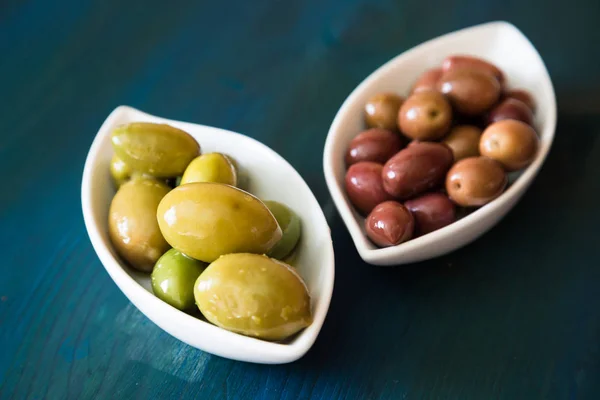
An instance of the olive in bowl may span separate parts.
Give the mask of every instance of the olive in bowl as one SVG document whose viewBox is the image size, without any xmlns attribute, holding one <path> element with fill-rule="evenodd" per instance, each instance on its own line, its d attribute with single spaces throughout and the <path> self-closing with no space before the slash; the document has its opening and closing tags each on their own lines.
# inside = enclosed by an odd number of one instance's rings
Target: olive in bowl
<svg viewBox="0 0 600 400">
<path fill-rule="evenodd" d="M 454 204 L 445 194 L 436 192 L 423 195 L 412 199 L 405 202 L 404 205 L 413 215 L 415 222 L 415 236 L 421 236 L 442 228 L 456 221 L 456 208 Z"/>
<path fill-rule="evenodd" d="M 398 111 L 404 100 L 402 97 L 396 94 L 387 92 L 377 94 L 369 99 L 365 105 L 364 110 L 364 117 L 367 127 L 376 128 L 381 128 L 389 130 L 395 130 Z"/>
<path fill-rule="evenodd" d="M 347 166 L 363 161 L 369 161 L 383 164 L 404 147 L 404 139 L 398 133 L 382 128 L 371 128 L 360 133 L 352 139 L 348 147 L 345 159 Z"/>
<path fill-rule="evenodd" d="M 532 124 L 534 117 L 532 110 L 527 104 L 522 101 L 515 98 L 508 97 L 492 109 L 489 113 L 487 120 L 488 125 L 502 120 L 511 119 L 521 121 L 529 125 Z"/>
<path fill-rule="evenodd" d="M 482 130 L 476 126 L 472 125 L 456 125 L 443 140 L 443 141 L 452 151 L 455 163 L 456 162 L 466 158 L 479 155 L 479 144 Z"/>
<path fill-rule="evenodd" d="M 380 247 L 385 247 L 397 245 L 412 238 L 414 230 L 414 218 L 411 212 L 405 206 L 398 202 L 394 201 L 385 201 L 376 206 L 367 217 L 365 221 L 365 229 L 369 238 Z"/>
<path fill-rule="evenodd" d="M 480 142 L 480 153 L 499 162 L 508 171 L 514 171 L 519 170 L 529 165 L 533 160 L 536 154 L 539 144 L 539 139 L 534 129 L 527 124 L 521 121 L 507 119 L 494 123 L 486 128 L 481 137 Z"/>
<path fill-rule="evenodd" d="M 398 125 L 402 133 L 408 137 L 417 140 L 436 140 L 441 138 L 447 133 L 452 121 L 452 108 L 444 96 L 439 92 L 432 90 L 424 90 L 413 94 L 404 102 L 400 108 L 398 116 Z"/>
<path fill-rule="evenodd" d="M 477 115 L 489 110 L 498 100 L 500 96 L 502 87 L 496 78 L 492 75 L 477 69 L 452 69 L 442 75 L 438 83 L 438 90 L 448 97 L 453 106 L 457 112 L 470 116 Z"/>
<path fill-rule="evenodd" d="M 392 195 L 385 190 L 382 178 L 383 165 L 372 162 L 360 162 L 350 166 L 346 174 L 345 184 L 346 192 L 352 204 L 356 207 L 359 212 L 366 215 L 378 204 L 384 201 L 393 199 Z"/>
<path fill-rule="evenodd" d="M 449 197 L 457 204 L 464 207 L 482 206 L 497 198 L 502 193 L 508 182 L 506 174 L 501 164 L 496 161 L 486 157 L 471 157 L 462 160 L 455 164 L 447 174 L 445 186 Z"/>
</svg>

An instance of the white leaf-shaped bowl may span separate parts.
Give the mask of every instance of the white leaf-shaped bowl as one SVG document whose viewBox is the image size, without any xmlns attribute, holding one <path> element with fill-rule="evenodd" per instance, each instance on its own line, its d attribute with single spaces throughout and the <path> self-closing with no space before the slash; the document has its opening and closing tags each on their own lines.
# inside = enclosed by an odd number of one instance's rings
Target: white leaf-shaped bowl
<svg viewBox="0 0 600 400">
<path fill-rule="evenodd" d="M 321 329 L 330 304 L 334 281 L 334 254 L 329 228 L 320 206 L 305 181 L 289 163 L 268 147 L 253 139 L 243 135 L 215 128 L 156 117 L 125 106 L 116 108 L 105 121 L 97 134 L 89 151 L 85 165 L 82 182 L 82 207 L 86 228 L 94 249 L 110 276 L 120 289 L 137 308 L 158 326 L 176 338 L 192 346 L 210 353 L 236 360 L 271 364 L 291 362 L 303 356 L 313 344 Z M 265 341 L 230 332 L 178 310 L 153 295 L 148 274 L 139 273 L 128 267 L 117 255 L 108 238 L 108 213 L 110 202 L 115 193 L 109 171 L 109 163 L 113 153 L 110 140 L 110 132 L 116 125 L 136 121 L 160 122 L 169 124 L 184 130 L 194 137 L 200 144 L 203 152 L 222 152 L 232 156 L 237 162 L 243 175 L 248 177 L 246 189 L 263 200 L 276 200 L 288 205 L 301 217 L 303 231 L 294 265 L 308 286 L 312 301 L 313 323 L 287 342 L 279 343 Z"/>
<path fill-rule="evenodd" d="M 400 265 L 432 258 L 451 252 L 473 241 L 491 228 L 510 211 L 527 189 L 539 171 L 552 145 L 556 124 L 556 100 L 550 77 L 542 59 L 530 41 L 512 24 L 505 22 L 491 22 L 447 34 L 419 45 L 401 54 L 374 71 L 347 98 L 337 113 L 328 134 L 324 150 L 323 165 L 326 182 L 334 202 L 352 237 L 359 254 L 366 262 L 377 265 Z M 389 91 L 407 96 L 411 86 L 421 73 L 429 68 L 440 66 L 443 59 L 452 54 L 472 55 L 488 60 L 502 69 L 506 74 L 508 87 L 526 89 L 532 94 L 537 106 L 534 123 L 541 140 L 540 148 L 533 163 L 510 180 L 515 182 L 498 198 L 446 227 L 396 246 L 385 248 L 376 248 L 365 235 L 364 220 L 354 209 L 345 194 L 344 185 L 345 168 L 344 156 L 350 140 L 364 129 L 363 108 L 366 100 L 378 92 Z"/>
</svg>

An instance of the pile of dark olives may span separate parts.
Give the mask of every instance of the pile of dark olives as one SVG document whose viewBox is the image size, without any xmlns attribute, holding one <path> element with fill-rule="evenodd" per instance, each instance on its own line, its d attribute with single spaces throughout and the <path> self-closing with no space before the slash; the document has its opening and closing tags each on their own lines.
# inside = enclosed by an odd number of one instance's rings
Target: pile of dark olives
<svg viewBox="0 0 600 400">
<path fill-rule="evenodd" d="M 262 200 L 238 187 L 238 165 L 230 155 L 215 152 L 202 154 L 200 146 L 187 132 L 166 124 L 135 122 L 116 127 L 110 135 L 114 154 L 110 164 L 110 172 L 117 190 L 111 202 L 108 219 L 109 237 L 117 253 L 132 268 L 150 274 L 153 291 L 156 296 L 177 309 L 192 313 L 198 310 L 211 323 L 234 332 L 267 340 L 284 340 L 312 323 L 310 297 L 306 284 L 290 264 L 301 235 L 300 217 L 287 206 L 275 201 Z"/>
<path fill-rule="evenodd" d="M 507 188 L 508 174 L 526 168 L 535 158 L 539 145 L 539 138 L 533 126 L 535 106 L 532 96 L 525 90 L 507 88 L 504 74 L 498 67 L 482 59 L 463 55 L 453 55 L 446 58 L 440 67 L 425 71 L 414 83 L 407 98 L 391 92 L 378 93 L 369 99 L 364 106 L 364 121 L 367 128 L 351 140 L 345 156 L 346 170 L 345 185 L 347 196 L 358 212 L 365 216 L 365 230 L 371 241 L 379 247 L 393 246 L 436 230 L 455 222 L 457 216 L 493 201 Z"/>
</svg>

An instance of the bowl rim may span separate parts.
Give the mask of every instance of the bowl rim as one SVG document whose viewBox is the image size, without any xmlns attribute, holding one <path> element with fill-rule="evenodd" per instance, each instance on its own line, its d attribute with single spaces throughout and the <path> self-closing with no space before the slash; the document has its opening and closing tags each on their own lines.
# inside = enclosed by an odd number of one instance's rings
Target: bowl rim
<svg viewBox="0 0 600 400">
<path fill-rule="evenodd" d="M 280 364 L 294 361 L 302 357 L 313 345 L 322 328 L 330 306 L 335 278 L 335 262 L 331 231 L 322 209 L 310 187 L 295 168 L 274 150 L 255 139 L 229 130 L 183 121 L 172 120 L 149 114 L 129 106 L 122 105 L 117 107 L 110 113 L 97 132 L 87 154 L 82 176 L 81 191 L 81 203 L 85 227 L 95 252 L 113 281 L 136 308 L 163 330 L 188 345 L 218 356 L 242 361 L 269 364 Z M 231 332 L 179 310 L 158 298 L 143 287 L 127 272 L 113 253 L 104 243 L 101 233 L 102 226 L 95 221 L 92 193 L 93 189 L 93 175 L 97 168 L 103 141 L 117 120 L 125 114 L 132 114 L 138 119 L 168 123 L 176 125 L 193 126 L 197 129 L 209 130 L 222 135 L 231 135 L 235 138 L 242 139 L 270 154 L 276 162 L 286 164 L 290 169 L 306 186 L 311 208 L 317 207 L 319 211 L 316 215 L 320 226 L 327 227 L 326 237 L 329 239 L 322 255 L 324 273 L 318 303 L 313 305 L 313 323 L 299 332 L 292 342 L 288 343 L 271 342 Z M 216 343 L 217 350 L 192 344 L 173 333 L 176 325 L 197 329 L 199 334 L 208 337 Z M 168 314 L 174 328 L 166 327 L 155 316 L 159 314 Z"/>
<path fill-rule="evenodd" d="M 338 210 L 362 259 L 371 264 L 391 266 L 397 266 L 411 263 L 396 264 L 387 262 L 396 256 L 435 244 L 439 240 L 453 236 L 457 232 L 466 228 L 479 219 L 496 213 L 506 204 L 523 193 L 538 173 L 547 157 L 554 140 L 556 125 L 556 94 L 547 67 L 538 51 L 528 38 L 513 24 L 507 21 L 499 20 L 484 23 L 449 32 L 430 39 L 404 51 L 378 67 L 363 79 L 348 95 L 338 110 L 329 129 L 325 143 L 323 155 L 323 168 L 327 186 Z M 539 61 L 544 73 L 540 77 L 543 86 L 549 92 L 551 99 L 545 122 L 545 129 L 538 134 L 546 139 L 541 144 L 535 159 L 527 168 L 521 171 L 520 175 L 499 197 L 446 227 L 397 245 L 384 248 L 375 248 L 364 234 L 356 219 L 361 218 L 346 199 L 342 185 L 338 183 L 334 174 L 334 147 L 341 134 L 340 126 L 351 105 L 389 70 L 415 54 L 421 52 L 433 44 L 448 40 L 458 35 L 475 35 L 479 32 L 492 29 L 501 30 L 512 30 L 532 51 Z"/>
</svg>

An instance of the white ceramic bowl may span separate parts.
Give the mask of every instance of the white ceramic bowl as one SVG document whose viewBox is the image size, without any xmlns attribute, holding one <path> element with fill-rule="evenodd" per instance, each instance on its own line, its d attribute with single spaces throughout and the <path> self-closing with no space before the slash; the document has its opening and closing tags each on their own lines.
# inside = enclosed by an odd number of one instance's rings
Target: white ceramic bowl
<svg viewBox="0 0 600 400">
<path fill-rule="evenodd" d="M 329 307 L 334 284 L 334 255 L 329 227 L 317 201 L 306 183 L 290 164 L 268 147 L 249 137 L 220 129 L 155 117 L 129 107 L 122 106 L 114 110 L 102 125 L 94 140 L 87 157 L 82 180 L 82 207 L 86 228 L 94 248 L 106 270 L 120 289 L 138 309 L 157 325 L 176 338 L 194 347 L 226 358 L 259 363 L 287 363 L 302 357 L 313 344 L 320 331 Z M 303 225 L 303 233 L 294 265 L 307 284 L 312 299 L 313 323 L 288 342 L 276 343 L 261 340 L 230 332 L 180 311 L 157 298 L 152 293 L 149 275 L 137 272 L 126 266 L 116 254 L 109 240 L 107 229 L 108 210 L 114 191 L 109 172 L 109 163 L 113 153 L 110 141 L 110 132 L 116 125 L 134 121 L 163 122 L 185 130 L 199 142 L 203 152 L 219 151 L 231 155 L 237 160 L 242 174 L 248 177 L 247 190 L 261 198 L 280 201 L 292 208 L 301 218 Z"/>
<path fill-rule="evenodd" d="M 323 166 L 327 184 L 334 202 L 352 237 L 359 254 L 366 262 L 377 265 L 400 265 L 432 258 L 448 253 L 469 243 L 494 226 L 519 200 L 531 183 L 540 169 L 550 149 L 554 136 L 556 121 L 556 100 L 550 76 L 539 54 L 527 38 L 512 24 L 505 22 L 492 22 L 450 33 L 424 43 L 399 55 L 376 70 L 353 91 L 341 106 L 330 128 L 325 145 Z M 378 92 L 391 91 L 406 96 L 417 77 L 426 69 L 440 65 L 443 59 L 450 54 L 474 55 L 490 61 L 506 72 L 508 87 L 527 89 L 534 97 L 537 107 L 534 124 L 541 139 L 541 145 L 534 161 L 499 198 L 452 224 L 439 230 L 396 246 L 380 249 L 373 245 L 366 236 L 362 217 L 354 210 L 345 193 L 344 186 L 345 167 L 344 156 L 348 145 L 352 138 L 365 129 L 362 110 L 367 99 Z"/>
</svg>

